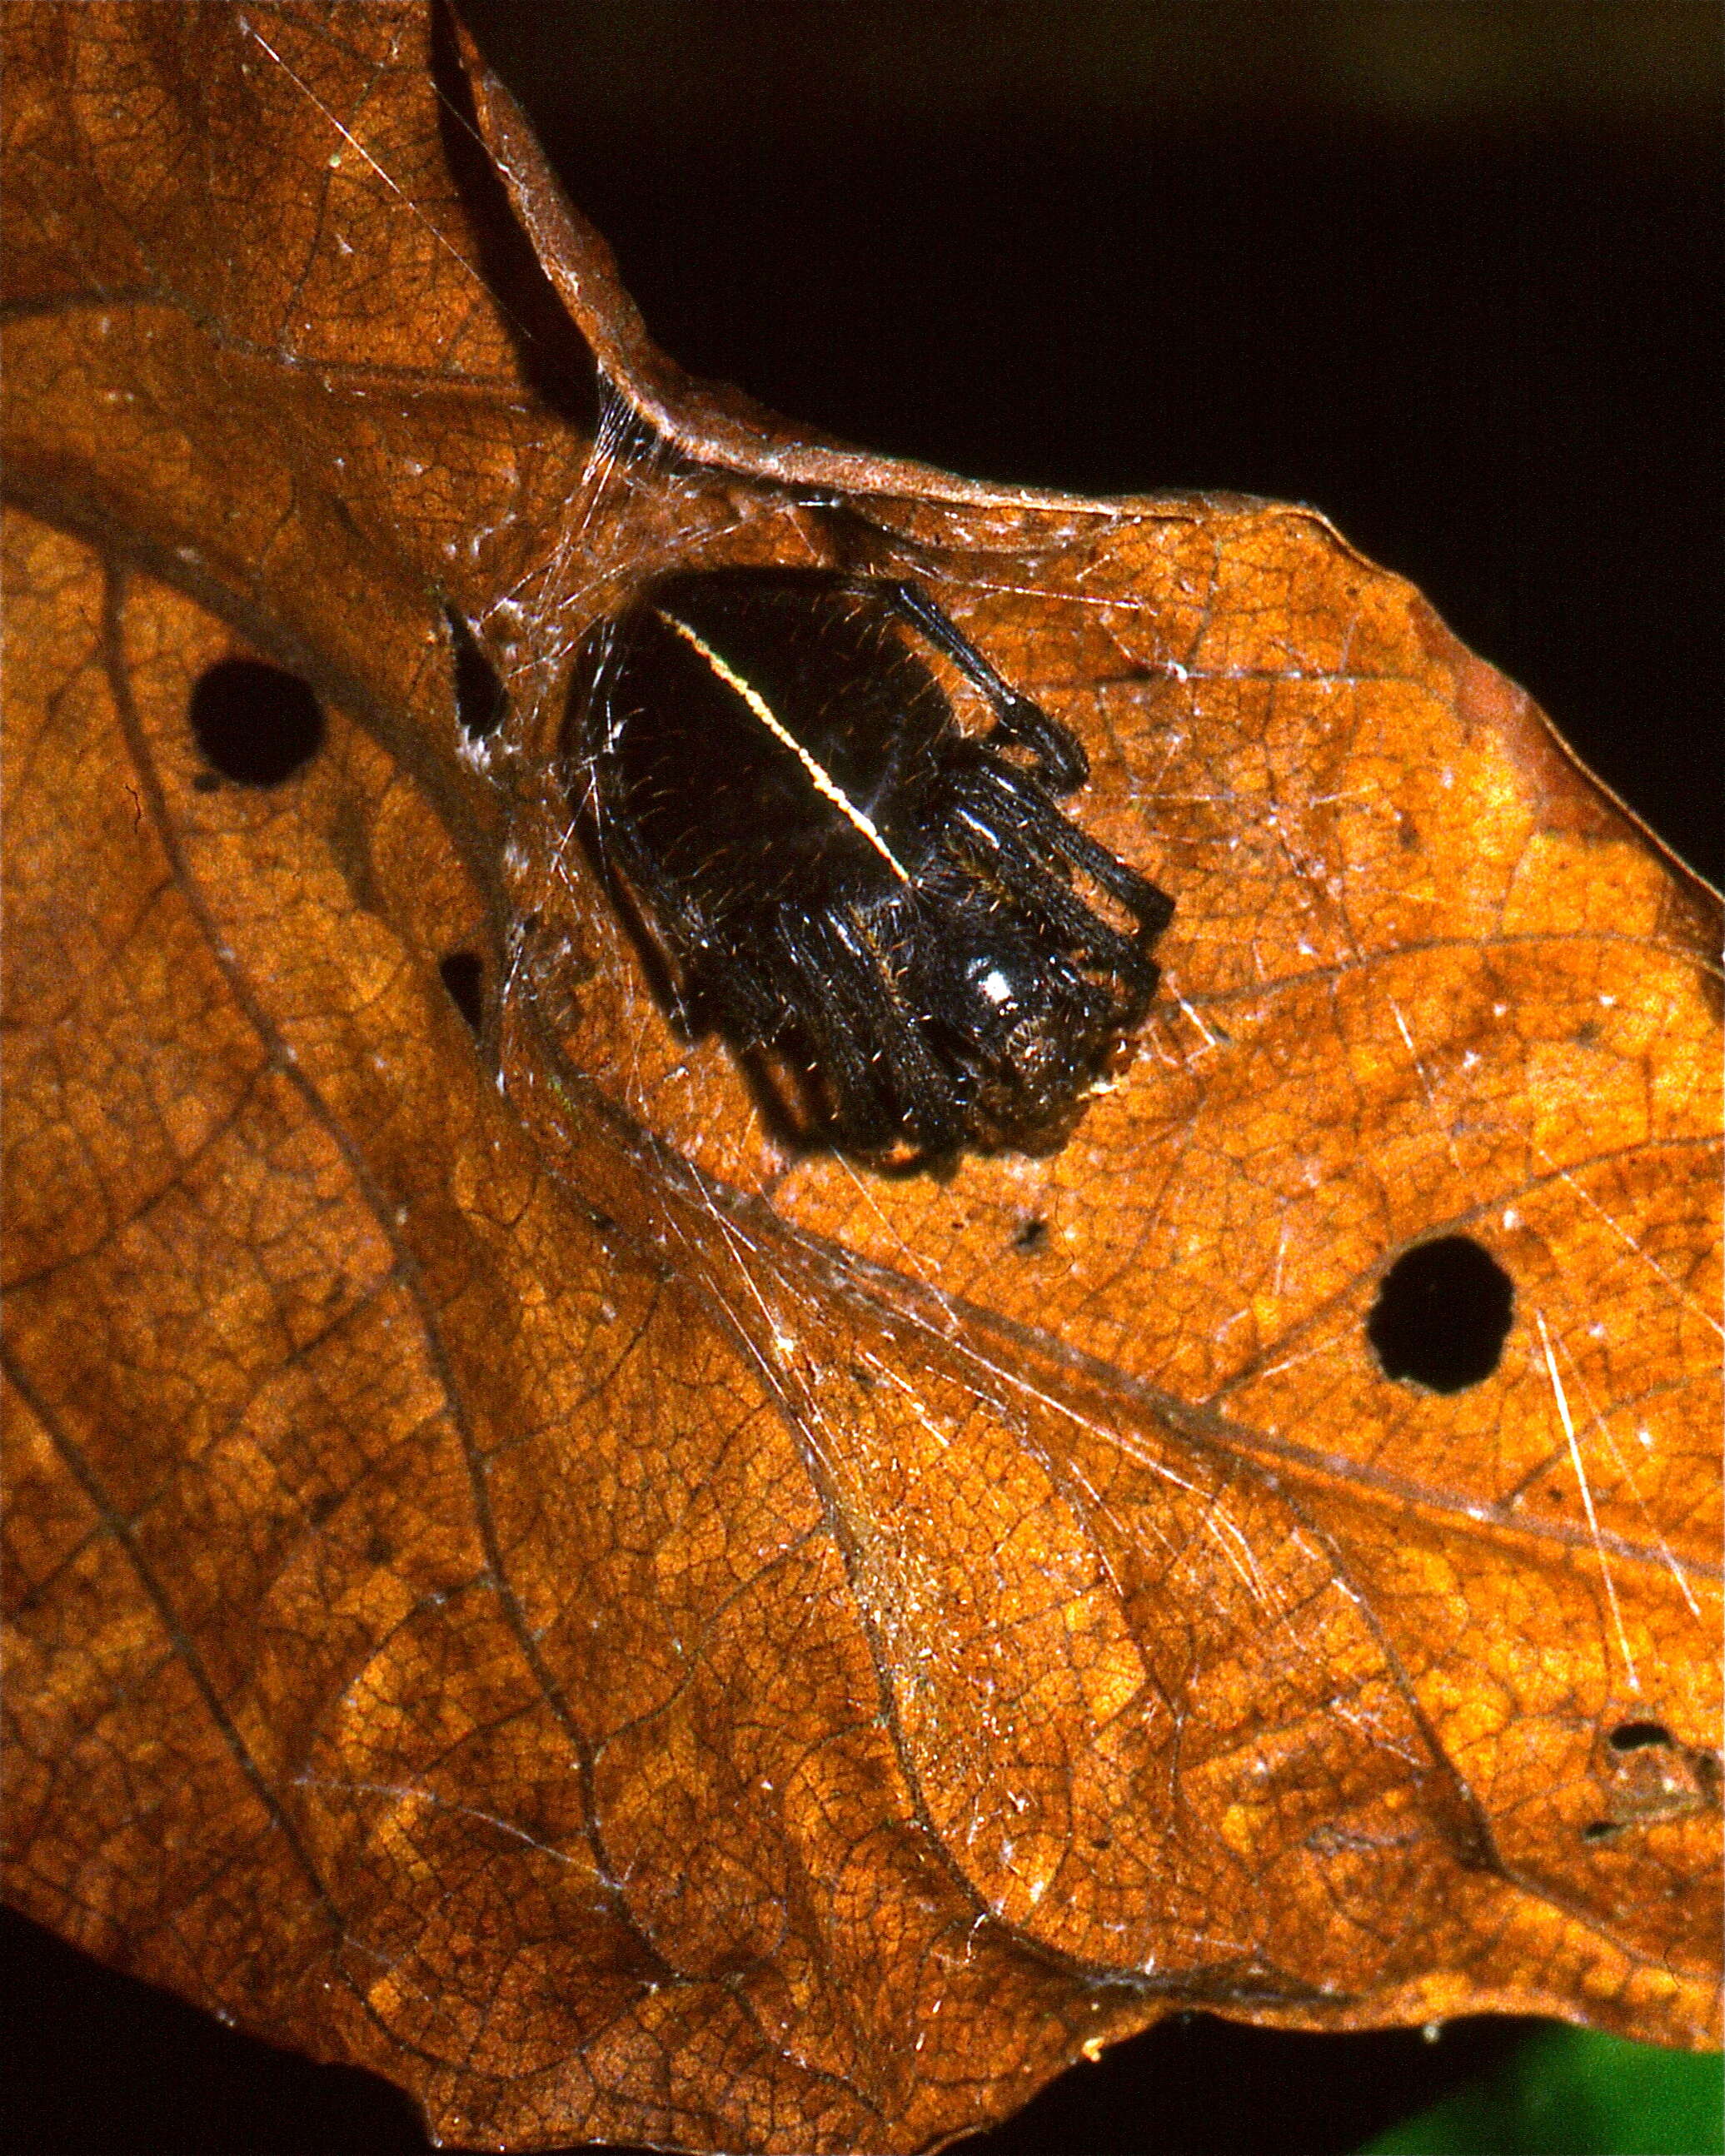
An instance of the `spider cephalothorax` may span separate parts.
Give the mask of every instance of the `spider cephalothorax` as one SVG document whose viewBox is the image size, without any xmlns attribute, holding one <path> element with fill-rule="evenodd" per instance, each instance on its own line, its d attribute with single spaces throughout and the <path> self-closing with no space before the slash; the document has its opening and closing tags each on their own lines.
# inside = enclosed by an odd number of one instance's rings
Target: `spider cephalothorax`
<svg viewBox="0 0 1725 2156">
<path fill-rule="evenodd" d="M 680 979 L 686 1008 L 744 1050 L 766 1050 L 794 1072 L 810 1131 L 861 1154 L 940 1157 L 963 1147 L 1045 1150 L 1065 1137 L 1101 1065 L 1145 1010 L 1158 977 L 1148 951 L 1173 911 L 1166 896 L 1070 821 L 1055 803 L 1084 783 L 1088 766 L 1074 736 L 1008 685 L 916 586 L 820 572 L 741 569 L 679 574 L 659 581 L 590 641 L 577 674 L 569 742 L 573 782 L 604 865 L 621 872 Z M 945 658 L 993 707 L 992 727 L 968 733 L 916 639 Z M 1113 907 L 1117 926 L 1085 898 L 1083 882 Z"/>
</svg>

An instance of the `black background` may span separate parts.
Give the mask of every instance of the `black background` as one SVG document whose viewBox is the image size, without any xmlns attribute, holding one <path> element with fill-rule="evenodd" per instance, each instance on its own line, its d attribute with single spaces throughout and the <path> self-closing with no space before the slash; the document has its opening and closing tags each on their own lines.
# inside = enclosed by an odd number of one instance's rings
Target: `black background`
<svg viewBox="0 0 1725 2156">
<path fill-rule="evenodd" d="M 1720 8 L 1710 0 L 1629 4 L 1251 0 L 878 4 L 878 0 L 592 0 L 533 8 L 471 0 L 469 19 L 531 113 L 572 196 L 608 237 L 656 336 L 680 362 L 848 439 L 980 476 L 1106 492 L 1211 486 L 1314 502 L 1370 556 L 1414 579 L 1464 640 L 1530 690 L 1594 768 L 1697 869 L 1720 880 L 1718 296 L 1725 284 L 1717 137 Z M 277 2053 L 5 1917 L 0 1984 L 9 2009 L 4 2143 L 18 2151 L 384 2156 L 426 2147 L 408 2102 L 372 2077 Z M 1065 2080 L 971 2152 L 1310 2156 L 1346 2149 L 1502 2055 L 1525 2025 L 1486 2022 L 1360 2038 L 1296 2038 L 1195 2018 L 1168 2025 Z"/>
</svg>

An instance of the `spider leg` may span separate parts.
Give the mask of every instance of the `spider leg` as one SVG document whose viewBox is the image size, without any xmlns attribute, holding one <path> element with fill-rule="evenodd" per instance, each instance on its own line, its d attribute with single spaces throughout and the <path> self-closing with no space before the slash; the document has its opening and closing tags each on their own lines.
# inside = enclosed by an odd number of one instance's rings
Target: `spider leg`
<svg viewBox="0 0 1725 2156">
<path fill-rule="evenodd" d="M 1046 922 L 1061 946 L 1119 975 L 1137 995 L 1147 995 L 1157 975 L 1144 945 L 1164 917 L 1162 894 L 1133 877 L 1152 902 L 1147 921 L 1137 907 L 1131 907 L 1141 925 L 1135 934 L 1124 933 L 1101 916 L 1045 856 L 1065 857 L 1081 868 L 1096 870 L 1102 886 L 1129 906 L 1117 875 L 1101 875 L 1100 869 L 1118 871 L 1123 866 L 1102 850 L 1092 848 L 1046 801 L 1021 796 L 1011 784 L 1004 788 L 970 786 L 961 791 L 948 813 L 947 829 L 965 849 L 979 855 L 988 875 L 1014 901 Z M 1018 843 L 1028 822 L 1035 846 Z"/>
<path fill-rule="evenodd" d="M 1077 789 L 1087 781 L 1090 768 L 1086 753 L 1074 735 L 1026 697 L 1014 696 L 1011 709 L 1000 709 L 995 727 L 983 738 L 991 746 L 1018 742 L 1030 749 L 1034 758 L 1034 776 L 1050 792 L 1063 796 Z"/>
<path fill-rule="evenodd" d="M 1063 855 L 1074 868 L 1089 875 L 1099 886 L 1127 911 L 1137 922 L 1138 938 L 1149 941 L 1161 933 L 1173 916 L 1173 902 L 1164 892 L 1081 829 L 1055 814 L 1053 820 L 1060 827 L 1057 834 L 1050 834 Z"/>
<path fill-rule="evenodd" d="M 983 856 L 986 874 L 1015 906 L 1045 923 L 1058 950 L 1075 955 L 1115 976 L 1127 986 L 1128 1002 L 1147 996 L 1154 983 L 1156 971 L 1137 941 L 1117 930 L 1091 910 L 1070 884 L 1034 856 L 1010 846 L 1002 846 L 983 820 L 961 808 L 953 819 Z"/>
<path fill-rule="evenodd" d="M 932 1054 L 914 1013 L 907 1009 L 895 986 L 889 962 L 855 907 L 821 924 L 809 939 L 786 938 L 786 954 L 807 989 L 799 1010 L 800 1023 L 817 1039 L 840 1126 L 852 1142 L 874 1148 L 906 1130 L 922 1149 L 937 1154 L 958 1145 L 963 1137 L 962 1105 L 952 1075 Z"/>
<path fill-rule="evenodd" d="M 1159 934 L 1172 917 L 1174 905 L 1166 894 L 1066 818 L 1022 773 L 997 761 L 981 762 L 965 775 L 966 790 L 981 793 L 984 802 L 998 803 L 1018 824 L 1028 824 L 1037 839 L 1122 906 L 1138 924 L 1137 939 L 1148 940 Z"/>
<path fill-rule="evenodd" d="M 1082 747 L 1068 729 L 1048 716 L 1033 701 L 1012 688 L 920 587 L 909 581 L 856 579 L 850 588 L 885 602 L 910 626 L 952 661 L 994 709 L 997 724 L 986 738 L 990 744 L 1015 743 L 1030 751 L 1037 778 L 1052 792 L 1063 796 L 1081 786 L 1088 776 L 1088 760 Z"/>
<path fill-rule="evenodd" d="M 709 956 L 702 978 L 709 974 L 726 983 L 727 1019 L 749 1047 L 768 1047 L 784 1031 L 788 1016 L 782 988 L 776 984 L 758 935 L 741 938 L 732 935 L 718 942 L 723 964 L 716 967 Z"/>
<path fill-rule="evenodd" d="M 833 941 L 856 955 L 852 978 L 865 1020 L 865 1038 L 872 1035 L 890 1091 L 895 1125 L 907 1129 L 924 1151 L 937 1154 L 961 1143 L 965 1128 L 959 1086 L 952 1071 L 932 1051 L 921 1022 L 922 1014 L 905 1001 L 889 954 L 857 910 L 851 908 L 832 922 Z"/>
<path fill-rule="evenodd" d="M 803 988 L 803 1009 L 800 1025 L 829 1096 L 834 1122 L 850 1142 L 867 1148 L 886 1142 L 896 1128 L 890 1103 L 883 1096 L 876 1070 L 859 1044 L 858 1015 L 849 998 L 835 998 L 833 976 L 813 952 L 799 946 L 787 946 L 788 961 Z"/>
</svg>

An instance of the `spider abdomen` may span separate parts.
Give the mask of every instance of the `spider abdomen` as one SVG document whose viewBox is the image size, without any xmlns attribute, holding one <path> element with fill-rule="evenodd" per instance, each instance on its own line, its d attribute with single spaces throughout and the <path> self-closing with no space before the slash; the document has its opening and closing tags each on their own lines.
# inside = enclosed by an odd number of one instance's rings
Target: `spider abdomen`
<svg viewBox="0 0 1725 2156">
<path fill-rule="evenodd" d="M 1172 911 L 1166 896 L 1070 822 L 1055 800 L 1082 779 L 1085 759 L 1070 734 L 1008 686 L 916 588 L 818 572 L 737 569 L 661 579 L 595 639 L 578 680 L 572 743 L 601 857 L 624 876 L 655 936 L 682 976 L 685 1002 L 742 1048 L 770 1050 L 796 1074 L 809 1130 L 863 1153 L 948 1154 L 962 1146 L 1045 1149 L 1063 1138 L 1102 1061 L 1143 1013 L 1157 978 L 1148 949 Z M 989 701 L 997 722 L 987 735 L 968 734 L 911 634 L 943 654 Z M 1081 892 L 1080 880 L 1095 887 L 1117 918 L 1106 919 Z"/>
</svg>

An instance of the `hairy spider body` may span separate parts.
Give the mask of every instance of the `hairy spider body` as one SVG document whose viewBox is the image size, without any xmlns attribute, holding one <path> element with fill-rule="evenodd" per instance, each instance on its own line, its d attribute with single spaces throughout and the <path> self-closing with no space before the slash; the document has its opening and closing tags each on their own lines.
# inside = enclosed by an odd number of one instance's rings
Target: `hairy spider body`
<svg viewBox="0 0 1725 2156">
<path fill-rule="evenodd" d="M 1068 819 L 1055 803 L 1088 775 L 1082 749 L 1067 730 L 1009 687 L 917 587 L 823 572 L 747 569 L 679 574 L 661 580 L 596 638 L 578 678 L 571 742 L 602 859 L 621 871 L 679 973 L 691 1016 L 716 1022 L 736 1047 L 773 1051 L 796 1071 L 816 1129 L 859 1153 L 946 1155 L 963 1146 L 1045 1150 L 1063 1140 L 1103 1061 L 1144 1012 L 1158 978 L 1148 949 L 1173 911 L 1169 899 Z M 996 722 L 981 736 L 965 732 L 913 633 L 987 697 Z M 1081 895 L 1079 877 L 1106 896 L 1127 925 L 1117 927 Z"/>
</svg>

